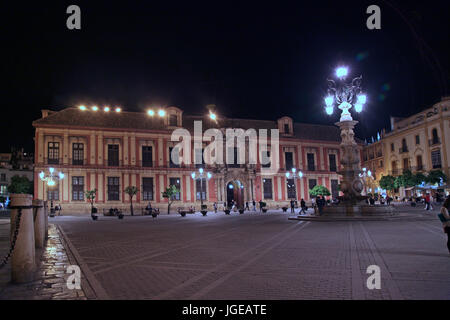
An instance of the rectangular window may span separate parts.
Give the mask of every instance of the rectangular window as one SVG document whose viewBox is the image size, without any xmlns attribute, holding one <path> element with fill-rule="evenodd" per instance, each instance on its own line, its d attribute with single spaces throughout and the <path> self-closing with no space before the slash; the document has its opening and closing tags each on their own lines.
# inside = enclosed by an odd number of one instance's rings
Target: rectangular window
<svg viewBox="0 0 450 320">
<path fill-rule="evenodd" d="M 309 191 L 311 191 L 317 184 L 317 180 L 315 179 L 309 179 L 308 181 Z M 310 193 L 310 197 L 312 197 L 311 195 Z"/>
<path fill-rule="evenodd" d="M 420 137 L 421 136 L 417 135 L 415 137 L 416 144 L 420 144 Z"/>
<path fill-rule="evenodd" d="M 47 191 L 47 200 L 59 200 L 59 185 L 56 185 L 51 188 L 48 188 Z"/>
<path fill-rule="evenodd" d="M 198 168 L 203 167 L 205 162 L 204 163 L 204 158 L 203 149 L 195 149 L 195 167 Z"/>
<path fill-rule="evenodd" d="M 263 185 L 264 199 L 272 199 L 272 179 L 263 179 Z"/>
<path fill-rule="evenodd" d="M 72 148 L 72 164 L 75 165 L 83 165 L 84 155 L 84 144 L 82 143 L 73 143 Z"/>
<path fill-rule="evenodd" d="M 117 144 L 108 144 L 108 166 L 119 166 L 119 145 Z"/>
<path fill-rule="evenodd" d="M 287 179 L 287 193 L 288 199 L 295 199 L 296 197 L 296 191 L 295 180 L 293 179 Z"/>
<path fill-rule="evenodd" d="M 442 167 L 441 160 L 441 154 L 440 149 L 431 152 L 431 156 L 433 169 L 440 168 Z"/>
<path fill-rule="evenodd" d="M 177 115 L 173 114 L 171 114 L 169 118 L 169 125 L 172 126 L 177 126 Z"/>
<path fill-rule="evenodd" d="M 331 179 L 331 194 L 333 198 L 337 198 L 339 196 L 338 181 L 337 179 Z"/>
<path fill-rule="evenodd" d="M 6 174 L 5 173 L 1 173 L 0 177 L 0 181 L 6 181 Z"/>
<path fill-rule="evenodd" d="M 270 168 L 271 162 L 270 155 L 270 151 L 265 151 L 267 152 L 262 151 L 261 154 L 261 166 L 264 168 Z"/>
<path fill-rule="evenodd" d="M 178 148 L 173 147 L 169 147 L 169 159 L 170 159 L 169 163 L 169 167 L 172 168 L 178 168 L 180 167 L 179 160 L 179 153 Z M 173 150 L 173 154 L 172 156 L 172 152 Z"/>
<path fill-rule="evenodd" d="M 49 142 L 48 145 L 48 164 L 59 164 L 59 142 Z"/>
<path fill-rule="evenodd" d="M 312 153 L 307 153 L 307 162 L 308 170 L 311 171 L 315 171 L 315 165 L 314 154 Z"/>
<path fill-rule="evenodd" d="M 196 179 L 196 199 L 199 200 L 200 200 L 200 195 L 202 196 L 202 200 L 206 200 L 206 187 L 207 189 L 206 183 L 206 179 L 204 178 L 200 179 Z"/>
<path fill-rule="evenodd" d="M 108 182 L 108 201 L 118 201 L 120 200 L 119 191 L 120 190 L 119 177 L 108 177 L 107 184 Z"/>
<path fill-rule="evenodd" d="M 176 186 L 179 191 L 174 195 L 172 197 L 173 200 L 180 200 L 180 192 L 181 188 L 180 183 L 180 178 L 169 178 L 169 185 L 173 185 Z"/>
<path fill-rule="evenodd" d="M 142 146 L 142 166 L 145 167 L 151 167 L 153 166 L 152 151 L 152 147 L 150 146 Z"/>
<path fill-rule="evenodd" d="M 404 158 L 403 161 L 403 170 L 409 170 L 409 158 Z"/>
<path fill-rule="evenodd" d="M 5 185 L 0 185 L 0 194 L 6 194 L 7 192 L 7 186 Z"/>
<path fill-rule="evenodd" d="M 329 165 L 330 165 L 329 169 L 331 172 L 335 172 L 337 171 L 336 160 L 336 155 L 334 154 L 329 154 Z"/>
<path fill-rule="evenodd" d="M 397 169 L 397 165 L 396 161 L 392 161 L 391 164 L 392 170 L 392 174 L 394 175 L 398 174 Z"/>
<path fill-rule="evenodd" d="M 393 153 L 394 149 L 394 143 L 391 143 L 391 150 Z"/>
<path fill-rule="evenodd" d="M 289 129 L 289 124 L 284 124 L 284 133 L 289 133 L 290 132 Z"/>
<path fill-rule="evenodd" d="M 143 178 L 142 179 L 142 184 L 143 200 L 144 200 L 148 201 L 153 200 L 153 178 L 149 177 L 145 177 Z"/>
<path fill-rule="evenodd" d="M 83 201 L 84 199 L 84 177 L 82 176 L 73 176 L 72 179 L 72 200 L 75 201 Z"/>
<path fill-rule="evenodd" d="M 416 158 L 417 162 L 417 170 L 423 170 L 422 156 L 420 155 L 419 154 Z"/>
<path fill-rule="evenodd" d="M 293 159 L 293 153 L 291 152 L 285 152 L 285 163 L 286 169 L 287 171 L 291 170 L 294 166 Z"/>
</svg>

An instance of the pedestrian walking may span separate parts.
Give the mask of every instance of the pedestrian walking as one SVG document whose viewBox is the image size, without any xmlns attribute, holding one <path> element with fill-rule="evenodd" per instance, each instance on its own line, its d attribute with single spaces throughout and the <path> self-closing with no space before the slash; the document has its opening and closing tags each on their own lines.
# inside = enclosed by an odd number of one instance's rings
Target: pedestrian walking
<svg viewBox="0 0 450 320">
<path fill-rule="evenodd" d="M 302 213 L 306 214 L 307 210 L 306 204 L 303 198 L 302 198 L 300 203 L 301 209 L 299 213 L 299 214 L 303 214 Z"/>
<path fill-rule="evenodd" d="M 250 210 L 248 201 L 246 201 L 245 210 L 251 211 Z"/>
<path fill-rule="evenodd" d="M 253 207 L 253 211 L 256 211 L 256 204 L 255 200 L 252 201 Z"/>
<path fill-rule="evenodd" d="M 262 212 L 262 205 L 263 201 L 261 199 L 259 202 L 260 212 Z"/>
<path fill-rule="evenodd" d="M 450 207 L 450 197 L 447 197 L 443 204 L 441 208 L 440 215 L 439 217 L 443 225 L 444 231 L 447 235 L 447 247 L 450 254 L 450 217 L 449 213 Z"/>
<path fill-rule="evenodd" d="M 217 212 L 217 204 L 215 201 L 213 205 L 214 211 L 216 214 Z"/>
<path fill-rule="evenodd" d="M 319 213 L 319 215 L 321 215 L 323 211 L 323 207 L 325 206 L 325 200 L 322 195 L 322 197 L 318 198 L 317 201 L 317 205 Z"/>
<path fill-rule="evenodd" d="M 291 213 L 295 213 L 295 204 L 294 200 L 291 200 L 290 203 Z"/>
</svg>

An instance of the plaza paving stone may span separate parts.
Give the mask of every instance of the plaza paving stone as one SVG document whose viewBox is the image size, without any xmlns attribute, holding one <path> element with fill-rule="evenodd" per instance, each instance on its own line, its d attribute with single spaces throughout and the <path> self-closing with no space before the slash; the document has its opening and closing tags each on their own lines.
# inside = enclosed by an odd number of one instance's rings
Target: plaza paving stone
<svg viewBox="0 0 450 320">
<path fill-rule="evenodd" d="M 176 214 L 162 214 L 156 219 L 146 216 L 127 216 L 122 220 L 112 217 L 100 216 L 98 221 L 92 221 L 89 216 L 65 216 L 50 218 L 50 223 L 59 227 L 68 256 L 81 266 L 83 276 L 81 285 L 87 299 L 315 299 L 450 299 L 450 256 L 447 250 L 441 225 L 433 212 L 419 221 L 350 221 L 328 222 L 295 221 L 286 219 L 291 215 L 279 212 L 234 214 L 227 216 L 222 212 L 209 213 L 205 218 L 199 213 L 182 217 Z M 366 285 L 367 277 L 366 268 L 374 264 L 381 268 L 381 290 L 369 290 Z M 405 208 L 412 215 L 424 215 L 422 211 Z M 44 291 L 42 296 L 51 299 L 55 297 L 55 293 Z"/>
</svg>

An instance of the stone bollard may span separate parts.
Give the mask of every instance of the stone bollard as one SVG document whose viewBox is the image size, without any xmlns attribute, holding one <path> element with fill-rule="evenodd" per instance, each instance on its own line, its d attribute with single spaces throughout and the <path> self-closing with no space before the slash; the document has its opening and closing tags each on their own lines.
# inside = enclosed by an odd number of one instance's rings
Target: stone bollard
<svg viewBox="0 0 450 320">
<path fill-rule="evenodd" d="M 44 209 L 45 225 L 45 239 L 48 239 L 48 206 L 47 201 L 43 201 Z"/>
<path fill-rule="evenodd" d="M 14 233 L 16 229 L 16 220 L 18 216 L 19 209 L 13 207 L 24 206 L 28 206 L 29 208 L 20 209 L 22 213 L 20 220 L 19 229 L 11 259 L 12 283 L 18 283 L 29 282 L 33 280 L 35 268 L 35 243 L 34 232 L 33 211 L 31 207 L 32 201 L 32 195 L 24 194 L 11 194 L 11 242 L 14 238 Z"/>
<path fill-rule="evenodd" d="M 43 201 L 41 200 L 33 200 L 32 202 L 35 212 L 34 226 L 35 242 L 35 247 L 38 248 L 42 248 L 44 247 L 45 237 L 45 221 L 44 212 Z"/>
</svg>

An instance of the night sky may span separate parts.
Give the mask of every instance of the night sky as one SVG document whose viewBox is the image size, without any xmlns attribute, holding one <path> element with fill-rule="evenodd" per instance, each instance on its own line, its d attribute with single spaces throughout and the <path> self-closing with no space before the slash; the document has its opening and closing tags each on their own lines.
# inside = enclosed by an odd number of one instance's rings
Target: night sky
<svg viewBox="0 0 450 320">
<path fill-rule="evenodd" d="M 38 1 L 34 3 L 2 4 L 2 66 L 3 90 L 0 152 L 8 152 L 11 146 L 22 146 L 32 152 L 34 131 L 31 122 L 40 117 L 40 110 L 46 108 L 56 110 L 79 105 L 121 105 L 126 111 L 142 111 L 151 106 L 178 106 L 188 113 L 198 114 L 205 113 L 205 104 L 216 103 L 219 115 L 242 118 L 276 119 L 287 114 L 299 122 L 331 124 L 339 120 L 338 113 L 329 118 L 325 113 L 323 98 L 326 92 L 326 78 L 332 76 L 335 67 L 344 64 L 349 65 L 351 76 L 363 75 L 363 87 L 369 98 L 365 111 L 355 117 L 360 121 L 356 135 L 364 139 L 376 134 L 377 130 L 389 127 L 389 115 L 406 116 L 428 107 L 450 93 L 450 1 L 333 1 L 244 1 L 206 1 L 161 2 L 151 1 L 95 1 L 86 2 L 74 1 Z M 67 30 L 66 25 L 66 7 L 75 3 L 81 7 L 81 30 Z M 374 3 L 381 7 L 381 30 L 368 30 L 366 26 L 366 7 Z"/>
</svg>

